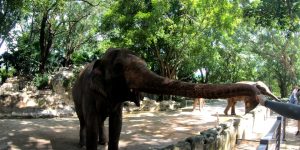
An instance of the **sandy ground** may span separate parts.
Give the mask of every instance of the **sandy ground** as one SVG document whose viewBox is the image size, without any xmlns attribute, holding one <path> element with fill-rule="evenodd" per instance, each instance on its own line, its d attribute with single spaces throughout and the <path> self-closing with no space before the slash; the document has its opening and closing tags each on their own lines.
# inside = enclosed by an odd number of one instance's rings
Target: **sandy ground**
<svg viewBox="0 0 300 150">
<path fill-rule="evenodd" d="M 300 150 L 300 135 L 296 136 L 295 135 L 296 131 L 298 130 L 297 127 L 297 121 L 292 119 L 287 119 L 286 130 L 286 138 L 281 144 L 281 148 L 279 149 L 284 150 Z"/>
<path fill-rule="evenodd" d="M 190 107 L 187 108 L 182 111 L 172 112 L 142 112 L 131 114 L 125 113 L 123 117 L 123 126 L 119 146 L 121 150 L 145 150 L 147 149 L 164 147 L 168 145 L 184 139 L 190 136 L 197 135 L 202 131 L 216 126 L 217 122 L 217 116 L 219 116 L 219 121 L 223 122 L 233 117 L 229 115 L 229 117 L 222 115 L 227 101 L 223 101 L 216 104 L 208 104 L 201 112 L 197 110 L 193 112 Z M 79 122 L 76 116 L 69 118 L 34 119 L 0 119 L 0 149 L 14 149 L 29 150 L 39 149 L 52 150 L 81 150 L 78 145 L 79 137 L 78 135 L 79 131 Z M 244 111 L 243 104 L 240 102 L 236 108 L 236 113 L 242 115 Z M 99 149 L 105 149 L 105 148 L 99 146 Z"/>
</svg>

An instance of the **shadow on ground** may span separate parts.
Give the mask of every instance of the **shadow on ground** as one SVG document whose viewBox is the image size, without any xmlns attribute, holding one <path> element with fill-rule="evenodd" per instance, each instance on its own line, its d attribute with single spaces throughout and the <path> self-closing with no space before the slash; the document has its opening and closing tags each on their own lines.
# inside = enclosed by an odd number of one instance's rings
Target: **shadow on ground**
<svg viewBox="0 0 300 150">
<path fill-rule="evenodd" d="M 166 112 L 141 112 L 129 114 L 124 114 L 122 131 L 120 139 L 120 149 L 123 150 L 129 149 L 142 150 L 154 148 L 164 147 L 168 145 L 191 136 L 197 135 L 202 131 L 216 126 L 218 116 L 220 122 L 230 119 L 233 116 L 226 116 L 222 115 L 227 101 L 221 101 L 217 103 L 209 104 L 200 112 L 199 110 L 191 111 L 191 107 L 186 108 L 188 111 Z M 79 122 L 76 116 L 69 118 L 36 119 L 0 119 L 0 149 L 19 149 L 23 150 L 44 149 L 62 150 L 67 149 L 77 150 L 82 149 L 78 147 L 79 135 L 78 137 L 79 129 Z M 236 108 L 237 114 L 244 114 L 243 104 L 239 104 Z M 99 147 L 99 149 L 104 149 L 103 147 Z M 106 121 L 106 127 L 107 125 L 107 120 Z"/>
</svg>

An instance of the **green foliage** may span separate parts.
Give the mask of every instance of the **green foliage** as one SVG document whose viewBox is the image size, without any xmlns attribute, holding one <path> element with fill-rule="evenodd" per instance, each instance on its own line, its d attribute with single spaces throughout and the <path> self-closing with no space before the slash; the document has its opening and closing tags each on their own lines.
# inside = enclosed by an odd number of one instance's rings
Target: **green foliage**
<svg viewBox="0 0 300 150">
<path fill-rule="evenodd" d="M 6 79 L 12 77 L 13 77 L 14 73 L 15 75 L 16 70 L 12 68 L 9 68 L 7 71 L 7 69 L 3 67 L 1 68 L 0 69 L 0 83 L 6 82 L 5 81 Z"/>
<path fill-rule="evenodd" d="M 132 50 L 146 60 L 149 68 L 160 75 L 189 82 L 214 83 L 229 83 L 244 80 L 262 81 L 268 84 L 276 92 L 285 97 L 292 86 L 300 83 L 299 39 L 299 2 L 294 0 L 280 1 L 265 0 L 237 1 L 220 0 L 216 1 L 208 0 L 150 0 L 142 1 L 138 0 L 70 1 L 58 0 L 54 1 L 42 0 L 21 1 L 17 0 L 1 0 L 0 5 L 0 48 L 4 39 L 8 46 L 8 51 L 2 55 L 0 62 L 1 67 L 11 68 L 15 69 L 14 75 L 20 75 L 30 77 L 38 72 L 43 62 L 45 72 L 52 72 L 63 66 L 67 67 L 71 65 L 79 66 L 101 57 L 105 50 L 110 47 L 124 47 Z M 35 75 L 34 83 L 45 86 L 46 80 L 43 75 Z M 195 77 L 193 72 L 204 67 L 208 73 L 203 77 Z M 68 87 L 74 80 L 64 81 L 63 85 Z M 1 76 L 9 76 L 2 69 Z M 48 51 L 42 50 L 43 46 L 49 47 Z M 42 24 L 46 16 L 46 21 L 43 28 Z M 17 23 L 18 28 L 13 29 Z"/>
<path fill-rule="evenodd" d="M 237 4 L 226 1 L 220 1 L 218 4 L 211 1 L 193 1 L 189 0 L 181 1 L 167 1 L 163 0 L 147 1 L 135 1 L 117 1 L 105 14 L 102 21 L 101 28 L 103 32 L 114 44 L 133 49 L 145 58 L 147 62 L 150 62 L 151 68 L 158 73 L 169 78 L 175 78 L 178 72 L 178 68 L 182 67 L 182 62 L 186 62 L 193 55 L 200 55 L 205 57 L 203 61 L 210 60 L 215 54 L 212 43 L 216 37 L 226 31 L 232 33 L 239 22 L 239 17 L 241 12 Z M 202 64 L 195 64 L 200 68 L 210 64 Z"/>
<path fill-rule="evenodd" d="M 277 1 L 275 2 L 272 0 L 263 0 L 259 1 L 256 1 L 251 4 L 253 5 L 248 5 L 245 9 L 245 17 L 251 17 L 255 19 L 255 23 L 259 25 L 261 25 L 265 27 L 271 27 L 271 26 L 276 28 L 285 30 L 286 29 L 293 32 L 298 30 L 300 26 L 299 27 L 300 7 L 300 2 L 296 0 Z"/>
<path fill-rule="evenodd" d="M 27 44 L 30 42 L 29 35 L 25 33 L 17 39 L 18 43 L 16 45 L 13 43 L 12 42 L 9 46 L 11 50 L 11 54 L 9 54 L 9 56 L 7 60 L 9 64 L 17 70 L 18 70 L 17 73 L 19 75 L 25 76 L 29 76 L 36 73 L 38 69 L 38 66 L 39 54 L 37 50 L 38 44 L 39 43 L 35 42 L 32 44 Z"/>
<path fill-rule="evenodd" d="M 34 78 L 33 79 L 33 83 L 37 88 L 38 89 L 43 89 L 49 86 L 49 75 L 47 74 L 36 74 Z"/>
<path fill-rule="evenodd" d="M 21 14 L 21 8 L 23 4 L 23 0 L 1 0 L 0 3 L 0 40 L 0 48 L 2 44 L 2 40 L 3 40 L 7 37 L 10 30 L 15 27 L 15 24 L 19 21 Z"/>
</svg>

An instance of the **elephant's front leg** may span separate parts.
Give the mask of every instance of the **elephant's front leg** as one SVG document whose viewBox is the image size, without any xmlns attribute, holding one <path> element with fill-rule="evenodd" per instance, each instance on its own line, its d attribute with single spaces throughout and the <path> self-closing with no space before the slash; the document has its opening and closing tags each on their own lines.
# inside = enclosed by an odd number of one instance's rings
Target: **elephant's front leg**
<svg viewBox="0 0 300 150">
<path fill-rule="evenodd" d="M 80 147 L 82 147 L 86 145 L 86 129 L 85 122 L 83 118 L 84 117 L 79 117 L 80 125 L 80 131 L 79 136 L 80 134 L 80 139 L 79 143 Z"/>
<path fill-rule="evenodd" d="M 233 100 L 231 106 L 232 104 L 231 109 L 231 115 L 236 115 L 235 110 L 236 100 Z"/>
<path fill-rule="evenodd" d="M 228 98 L 230 99 L 227 99 L 227 105 L 224 111 L 224 114 L 227 115 L 228 115 L 228 111 L 231 106 L 231 104 L 232 98 Z"/>
<path fill-rule="evenodd" d="M 115 111 L 110 114 L 109 119 L 109 139 L 108 150 L 117 150 L 118 148 L 118 144 L 120 136 L 122 125 L 122 106 L 119 106 Z"/>
<path fill-rule="evenodd" d="M 104 124 L 105 118 L 103 119 L 104 118 L 100 118 L 99 121 L 98 126 L 99 124 L 99 144 L 102 145 L 106 145 L 107 144 L 107 140 Z"/>
<path fill-rule="evenodd" d="M 93 111 L 94 112 L 91 112 L 87 113 L 86 120 L 86 146 L 87 150 L 97 150 L 98 129 L 97 122 L 98 124 L 97 117 L 97 113 Z"/>
</svg>

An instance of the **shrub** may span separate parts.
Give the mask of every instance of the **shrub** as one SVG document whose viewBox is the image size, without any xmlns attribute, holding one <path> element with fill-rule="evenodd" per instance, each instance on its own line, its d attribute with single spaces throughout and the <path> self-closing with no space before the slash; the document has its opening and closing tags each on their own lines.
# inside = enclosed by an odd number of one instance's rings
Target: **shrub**
<svg viewBox="0 0 300 150">
<path fill-rule="evenodd" d="M 36 75 L 33 80 L 34 85 L 40 90 L 40 89 L 44 89 L 50 85 L 48 83 L 49 79 L 49 75 L 47 74 L 36 74 Z"/>
<path fill-rule="evenodd" d="M 0 83 L 4 83 L 7 78 L 13 77 L 14 73 L 15 73 L 15 69 L 10 68 L 10 70 L 9 68 L 7 72 L 5 68 L 0 68 Z"/>
</svg>

